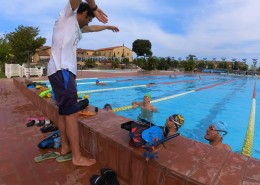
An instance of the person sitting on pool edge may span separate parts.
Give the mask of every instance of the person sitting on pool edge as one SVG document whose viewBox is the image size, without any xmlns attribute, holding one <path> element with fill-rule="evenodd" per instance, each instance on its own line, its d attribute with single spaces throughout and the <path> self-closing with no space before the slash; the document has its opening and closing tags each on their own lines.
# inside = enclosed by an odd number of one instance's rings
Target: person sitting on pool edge
<svg viewBox="0 0 260 185">
<path fill-rule="evenodd" d="M 143 100 L 143 102 L 135 102 L 137 101 L 132 102 L 132 108 L 137 108 L 137 106 L 139 106 L 143 109 L 145 109 L 152 112 L 158 112 L 157 108 L 150 103 L 151 101 L 151 95 L 149 94 L 145 94 Z"/>
<path fill-rule="evenodd" d="M 205 134 L 204 138 L 209 141 L 209 144 L 220 149 L 223 149 L 227 151 L 232 151 L 231 147 L 227 144 L 223 144 L 222 142 L 223 138 L 227 133 L 227 128 L 224 122 L 220 121 L 215 123 L 210 124 L 206 131 L 206 136 Z"/>
<path fill-rule="evenodd" d="M 104 86 L 108 84 L 101 82 L 98 81 L 100 80 L 96 80 L 96 85 L 103 86 Z"/>
<path fill-rule="evenodd" d="M 107 104 L 104 105 L 103 109 L 109 111 L 107 112 L 112 112 L 112 106 L 111 105 L 107 103 Z"/>
</svg>

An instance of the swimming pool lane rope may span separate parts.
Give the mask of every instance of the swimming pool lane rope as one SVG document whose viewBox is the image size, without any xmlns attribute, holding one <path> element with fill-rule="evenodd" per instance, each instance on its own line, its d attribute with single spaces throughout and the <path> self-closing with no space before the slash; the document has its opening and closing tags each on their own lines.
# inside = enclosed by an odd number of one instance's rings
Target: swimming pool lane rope
<svg viewBox="0 0 260 185">
<path fill-rule="evenodd" d="M 250 116 L 247 129 L 246 135 L 243 146 L 242 150 L 242 154 L 244 155 L 251 156 L 252 154 L 252 150 L 254 135 L 254 128 L 255 120 L 256 104 L 256 83 L 255 81 L 253 95 L 252 100 L 252 104 L 251 109 Z"/>
<path fill-rule="evenodd" d="M 167 100 L 170 99 L 171 99 L 181 96 L 192 93 L 203 90 L 211 88 L 217 86 L 228 83 L 235 81 L 236 80 L 230 80 L 228 81 L 219 83 L 208 86 L 202 88 L 198 88 L 193 90 L 182 93 L 177 94 L 161 98 L 154 100 L 151 101 L 151 103 L 154 103 Z M 127 110 L 132 109 L 132 105 L 127 105 L 129 106 L 124 106 L 116 108 L 112 108 L 113 112 L 117 112 Z"/>
<path fill-rule="evenodd" d="M 188 91 L 186 92 L 174 95 L 161 98 L 154 100 L 151 101 L 151 103 L 153 103 L 166 100 L 171 99 L 187 94 L 188 94 L 196 91 L 193 90 L 192 91 Z M 111 109 L 113 110 L 113 112 L 117 112 L 127 110 L 132 109 L 132 105 L 127 105 L 129 106 L 125 106 Z"/>
<path fill-rule="evenodd" d="M 122 87 L 112 88 L 98 89 L 94 90 L 82 91 L 77 92 L 80 94 L 91 93 L 101 92 L 110 91 L 118 90 L 127 89 L 141 87 L 148 87 L 153 86 L 159 84 L 173 84 L 187 82 L 192 82 L 195 80 L 182 80 L 178 81 L 170 82 L 166 82 L 151 84 L 140 85 L 128 86 Z M 106 82 L 108 81 L 103 81 Z M 93 83 L 95 82 L 90 82 Z M 79 82 L 78 84 L 80 84 Z"/>
</svg>

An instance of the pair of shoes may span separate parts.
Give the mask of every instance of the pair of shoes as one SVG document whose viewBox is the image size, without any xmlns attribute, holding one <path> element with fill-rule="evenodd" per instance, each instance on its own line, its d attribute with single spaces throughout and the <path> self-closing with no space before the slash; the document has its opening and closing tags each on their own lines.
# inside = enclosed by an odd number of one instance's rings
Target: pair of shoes
<svg viewBox="0 0 260 185">
<path fill-rule="evenodd" d="M 118 180 L 117 177 L 116 173 L 111 169 L 107 168 L 103 168 L 99 171 L 101 172 L 101 176 L 99 175 L 93 175 L 90 179 L 90 181 L 91 185 L 120 185 Z"/>
<path fill-rule="evenodd" d="M 49 123 L 51 124 L 48 124 L 44 126 L 41 128 L 40 129 L 41 132 L 43 133 L 52 132 L 58 130 L 58 126 L 57 128 L 53 123 Z"/>
<path fill-rule="evenodd" d="M 28 123 L 27 121 L 26 126 L 29 127 L 36 125 L 35 124 L 38 126 L 38 124 L 42 124 L 40 123 L 44 122 L 45 118 L 43 117 L 37 117 L 39 118 L 33 117 L 29 117 L 31 118 L 27 118 Z"/>
<path fill-rule="evenodd" d="M 60 156 L 60 153 L 58 152 L 49 152 L 44 154 L 43 154 L 34 158 L 35 163 L 36 162 L 40 162 L 48 159 L 56 158 Z"/>
<path fill-rule="evenodd" d="M 44 126 L 52 123 L 50 120 L 46 119 L 42 120 L 41 119 L 37 125 L 36 123 L 37 127 L 39 127 Z"/>
<path fill-rule="evenodd" d="M 58 162 L 63 162 L 67 161 L 72 160 L 72 153 L 68 153 L 62 156 L 57 157 L 56 160 Z"/>
</svg>

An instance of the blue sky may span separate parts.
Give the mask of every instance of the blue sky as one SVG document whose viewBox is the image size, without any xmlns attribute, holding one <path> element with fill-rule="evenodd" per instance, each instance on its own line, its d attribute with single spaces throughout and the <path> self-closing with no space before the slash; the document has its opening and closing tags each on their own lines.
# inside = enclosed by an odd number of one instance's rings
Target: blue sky
<svg viewBox="0 0 260 185">
<path fill-rule="evenodd" d="M 151 41 L 152 45 L 152 51 L 155 56 L 162 57 L 170 56 L 177 58 L 182 57 L 183 59 L 190 54 L 194 54 L 200 59 L 206 56 L 210 61 L 214 56 L 220 61 L 222 56 L 230 60 L 234 58 L 240 60 L 245 57 L 250 67 L 253 58 L 260 60 L 260 13 L 259 9 L 260 5 L 260 0 L 164 0 L 160 1 L 156 0 L 132 0 L 128 1 L 122 0 L 95 0 L 99 7 L 108 15 L 109 19 L 108 25 L 114 25 L 119 27 L 120 33 L 114 33 L 110 31 L 106 31 L 95 33 L 85 33 L 78 47 L 86 49 L 95 49 L 124 45 L 132 50 L 132 43 L 137 39 L 147 39 Z M 66 4 L 67 0 L 46 0 L 42 1 L 22 0 L 1 1 L 0 12 L 0 35 L 14 31 L 19 25 L 39 27 L 41 36 L 47 38 L 46 45 L 50 46 L 51 42 L 52 30 L 54 22 L 59 14 Z M 102 24 L 95 20 L 91 24 Z M 258 61 L 258 66 L 260 66 L 260 61 Z"/>
</svg>

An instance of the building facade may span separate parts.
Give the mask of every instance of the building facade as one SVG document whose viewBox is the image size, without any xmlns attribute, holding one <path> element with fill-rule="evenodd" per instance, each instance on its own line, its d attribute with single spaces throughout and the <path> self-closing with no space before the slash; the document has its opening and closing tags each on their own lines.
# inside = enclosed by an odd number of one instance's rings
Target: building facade
<svg viewBox="0 0 260 185">
<path fill-rule="evenodd" d="M 132 62 L 133 60 L 133 54 L 132 50 L 128 48 L 123 45 L 124 46 L 118 46 L 106 48 L 103 48 L 95 50 L 78 48 L 77 51 L 77 61 L 80 62 L 85 60 L 89 58 L 96 59 L 98 59 L 99 62 L 101 59 L 106 61 L 114 58 L 118 58 L 120 61 L 125 58 L 128 58 L 129 62 Z M 40 47 L 33 56 L 32 61 L 36 64 L 40 64 L 45 63 L 49 61 L 51 52 L 51 48 L 48 46 L 42 46 L 44 47 Z"/>
</svg>

